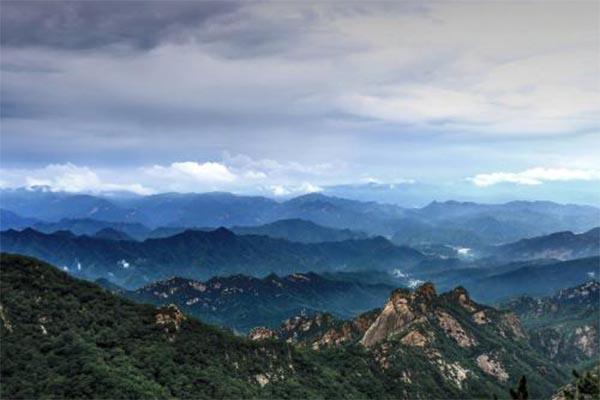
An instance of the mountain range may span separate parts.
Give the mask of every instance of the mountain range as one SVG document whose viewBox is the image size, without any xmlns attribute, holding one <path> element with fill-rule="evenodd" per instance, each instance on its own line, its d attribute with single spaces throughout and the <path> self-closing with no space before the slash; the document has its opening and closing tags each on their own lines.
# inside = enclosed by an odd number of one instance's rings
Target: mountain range
<svg viewBox="0 0 600 400">
<path fill-rule="evenodd" d="M 522 239 L 516 242 L 494 247 L 489 250 L 489 254 L 493 257 L 501 259 L 517 260 L 550 259 L 566 260 L 587 257 L 600 256 L 600 228 L 597 227 L 586 232 L 578 234 L 569 231 L 559 232 L 548 235 L 540 236 L 526 239 Z"/>
<path fill-rule="evenodd" d="M 425 284 L 415 291 L 395 290 L 380 310 L 374 310 L 349 321 L 341 321 L 316 315 L 288 319 L 279 332 L 291 340 L 280 340 L 265 329 L 252 331 L 250 340 L 236 337 L 186 316 L 175 306 L 156 308 L 146 305 L 138 305 L 108 292 L 91 283 L 78 280 L 51 266 L 32 258 L 1 254 L 0 331 L 3 339 L 1 371 L 3 383 L 1 389 L 3 398 L 37 398 L 51 396 L 75 398 L 90 397 L 236 397 L 309 397 L 422 398 L 477 398 L 504 396 L 522 374 L 528 377 L 529 393 L 532 398 L 548 397 L 569 379 L 566 371 L 530 346 L 526 332 L 516 315 L 474 303 L 461 287 L 439 296 L 431 284 Z"/>
<path fill-rule="evenodd" d="M 34 218 L 47 222 L 56 222 L 62 219 L 93 219 L 114 222 L 140 223 L 152 229 L 160 227 L 178 227 L 182 228 L 252 226 L 267 224 L 284 219 L 303 219 L 326 227 L 364 232 L 370 235 L 393 236 L 396 243 L 413 245 L 434 243 L 467 246 L 498 244 L 565 230 L 580 232 L 591 229 L 598 225 L 599 209 L 591 206 L 567 205 L 538 201 L 533 202 L 517 201 L 501 204 L 484 204 L 451 201 L 433 202 L 423 208 L 404 208 L 397 205 L 351 200 L 314 193 L 279 202 L 270 198 L 255 196 L 240 196 L 229 193 L 169 193 L 147 196 L 104 197 L 56 192 L 45 190 L 5 189 L 0 192 L 2 208 L 26 218 Z M 2 229 L 11 228 L 5 225 Z"/>
<path fill-rule="evenodd" d="M 536 298 L 529 296 L 523 296 L 510 300 L 500 306 L 509 309 L 517 314 L 530 334 L 530 341 L 534 347 L 551 359 L 559 362 L 583 366 L 585 368 L 591 366 L 590 360 L 597 360 L 600 354 L 600 337 L 599 333 L 600 315 L 600 283 L 594 279 L 580 285 L 563 289 L 550 296 Z"/>
<path fill-rule="evenodd" d="M 579 259 L 565 261 L 551 260 L 538 260 L 514 262 L 485 266 L 486 260 L 480 261 L 476 266 L 460 267 L 422 275 L 419 279 L 427 279 L 435 282 L 444 290 L 459 284 L 467 288 L 475 299 L 490 304 L 516 296 L 527 294 L 534 296 L 546 296 L 564 288 L 578 285 L 587 281 L 591 278 L 597 277 L 600 257 L 588 257 Z"/>
<path fill-rule="evenodd" d="M 326 311 L 342 318 L 349 318 L 379 306 L 385 301 L 394 286 L 383 284 L 369 284 L 353 281 L 340 281 L 326 278 L 314 273 L 298 273 L 282 277 L 273 274 L 261 279 L 243 275 L 235 275 L 227 277 L 216 277 L 204 282 L 180 278 L 176 278 L 155 282 L 134 291 L 129 291 L 106 284 L 106 280 L 98 283 L 110 290 L 137 301 L 161 305 L 174 304 L 185 313 L 207 322 L 231 328 L 238 332 L 247 332 L 252 328 L 258 326 L 275 327 L 291 315 L 304 314 Z"/>
<path fill-rule="evenodd" d="M 79 276 L 91 279 L 105 278 L 128 288 L 145 285 L 150 282 L 176 276 L 194 279 L 206 279 L 219 275 L 242 274 L 259 277 L 273 273 L 284 275 L 296 272 L 350 270 L 391 270 L 399 266 L 413 267 L 428 258 L 414 249 L 396 246 L 382 237 L 334 242 L 312 243 L 299 243 L 257 235 L 237 235 L 223 227 L 210 232 L 189 230 L 167 238 L 149 239 L 142 242 L 105 239 L 86 236 L 76 236 L 70 232 L 60 231 L 48 235 L 29 228 L 22 231 L 9 230 L 0 233 L 3 251 L 35 256 L 59 266 Z"/>
<path fill-rule="evenodd" d="M 151 229 L 140 223 L 114 222 L 105 221 L 88 218 L 76 219 L 65 218 L 55 222 L 42 222 L 38 220 L 22 218 L 11 212 L 3 210 L 8 216 L 6 222 L 2 224 L 3 228 L 20 230 L 29 227 L 44 233 L 53 233 L 59 231 L 69 231 L 77 235 L 97 236 L 102 231 L 108 230 L 112 231 L 111 237 L 118 236 L 117 231 L 133 240 L 143 240 L 151 238 L 162 238 L 172 236 L 183 232 L 189 229 L 184 227 L 162 227 Z M 354 239 L 364 239 L 369 236 L 362 232 L 325 227 L 306 220 L 296 219 L 279 220 L 268 224 L 253 226 L 235 226 L 228 229 L 240 235 L 249 234 L 263 235 L 303 243 L 314 243 L 332 241 L 340 241 Z M 210 231 L 216 228 L 195 227 L 194 230 Z"/>
</svg>

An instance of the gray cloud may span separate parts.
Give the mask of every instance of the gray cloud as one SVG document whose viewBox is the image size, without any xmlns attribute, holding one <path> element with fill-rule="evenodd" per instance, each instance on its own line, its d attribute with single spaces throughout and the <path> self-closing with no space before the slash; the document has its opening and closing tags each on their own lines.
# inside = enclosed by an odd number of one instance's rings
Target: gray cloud
<svg viewBox="0 0 600 400">
<path fill-rule="evenodd" d="M 139 49 L 152 49 L 167 40 L 184 40 L 188 31 L 199 27 L 218 17 L 227 15 L 238 8 L 240 3 L 222 1 L 41 1 L 2 1 L 1 42 L 3 46 L 18 47 L 30 46 L 74 50 L 87 50 L 102 47 L 124 45 Z"/>
<path fill-rule="evenodd" d="M 523 171 L 540 165 L 550 167 L 594 168 L 598 158 L 598 118 L 595 110 L 598 63 L 597 4 L 562 2 L 433 2 L 429 3 L 251 2 L 20 2 L 2 2 L 2 105 L 2 167 L 40 168 L 50 163 L 112 168 L 114 175 L 142 166 L 192 161 L 202 164 L 219 159 L 224 151 L 277 162 L 316 165 L 332 162 L 347 166 L 335 180 L 348 182 L 368 175 L 387 182 L 406 177 L 419 180 L 464 178 L 488 171 Z M 285 185 L 286 177 L 298 187 L 305 181 L 287 168 L 271 184 Z M 308 183 L 319 185 L 334 183 L 307 178 Z"/>
</svg>

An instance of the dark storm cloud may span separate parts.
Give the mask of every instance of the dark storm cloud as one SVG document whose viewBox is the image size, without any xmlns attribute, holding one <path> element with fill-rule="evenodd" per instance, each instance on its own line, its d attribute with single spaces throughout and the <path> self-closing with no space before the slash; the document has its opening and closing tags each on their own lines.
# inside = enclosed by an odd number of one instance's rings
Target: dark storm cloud
<svg viewBox="0 0 600 400">
<path fill-rule="evenodd" d="M 152 49 L 165 40 L 185 40 L 188 31 L 200 27 L 215 18 L 226 15 L 238 9 L 239 4 L 230 2 L 158 1 L 2 1 L 1 40 L 2 46 L 17 47 L 43 47 L 73 50 L 83 50 L 115 45 L 124 45 L 138 49 Z"/>
</svg>

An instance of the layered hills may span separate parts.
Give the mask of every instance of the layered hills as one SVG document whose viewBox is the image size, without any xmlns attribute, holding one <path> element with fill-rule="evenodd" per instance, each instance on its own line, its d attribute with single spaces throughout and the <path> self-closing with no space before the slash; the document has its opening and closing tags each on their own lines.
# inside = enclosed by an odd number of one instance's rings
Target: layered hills
<svg viewBox="0 0 600 400">
<path fill-rule="evenodd" d="M 18 253 L 38 257 L 61 267 L 79 276 L 94 280 L 100 278 L 108 279 L 119 285 L 131 288 L 173 276 L 179 276 L 194 279 L 206 279 L 219 275 L 243 274 L 262 278 L 271 273 L 285 275 L 296 272 L 350 270 L 354 269 L 377 270 L 390 270 L 399 266 L 411 267 L 426 259 L 423 254 L 410 248 L 396 246 L 382 237 L 334 242 L 312 243 L 300 243 L 256 235 L 238 235 L 227 229 L 221 228 L 210 232 L 189 230 L 167 238 L 149 239 L 142 242 L 82 236 L 76 236 L 69 232 L 58 232 L 46 234 L 30 229 L 19 231 L 9 230 L 0 233 L 3 251 Z"/>
<path fill-rule="evenodd" d="M 477 304 L 461 288 L 439 296 L 432 285 L 426 283 L 414 292 L 401 289 L 393 292 L 383 307 L 349 321 L 323 320 L 328 329 L 313 329 L 314 315 L 301 324 L 292 318 L 283 327 L 290 340 L 279 340 L 254 333 L 252 341 L 231 335 L 190 318 L 174 306 L 160 308 L 132 303 L 90 283 L 78 280 L 51 266 L 31 258 L 2 254 L 0 308 L 2 396 L 6 398 L 35 398 L 53 396 L 64 398 L 99 397 L 170 397 L 275 397 L 464 398 L 504 396 L 520 375 L 527 374 L 532 398 L 547 397 L 569 378 L 550 360 L 532 348 L 518 318 L 512 314 Z"/>
<path fill-rule="evenodd" d="M 140 223 L 152 229 L 160 227 L 178 227 L 182 228 L 252 226 L 267 224 L 284 219 L 303 219 L 326 227 L 359 231 L 372 235 L 394 236 L 395 243 L 414 246 L 434 243 L 469 247 L 500 244 L 566 230 L 580 232 L 596 227 L 600 210 L 594 207 L 537 201 L 533 202 L 517 201 L 501 204 L 482 204 L 456 201 L 434 202 L 422 208 L 404 208 L 394 205 L 346 199 L 314 193 L 280 202 L 260 196 L 240 196 L 229 193 L 167 193 L 149 196 L 104 197 L 25 189 L 1 190 L 2 207 L 25 218 L 35 218 L 45 222 L 56 222 L 62 219 L 92 219 L 122 223 Z M 5 225 L 4 229 L 18 226 Z M 134 237 L 131 232 L 124 232 Z"/>
<path fill-rule="evenodd" d="M 494 247 L 489 250 L 489 254 L 494 257 L 505 260 L 557 259 L 558 260 L 565 260 L 596 256 L 600 256 L 600 228 L 597 227 L 588 231 L 578 234 L 569 231 L 559 232 L 547 235 L 526 239 L 522 239 L 516 242 Z"/>
</svg>

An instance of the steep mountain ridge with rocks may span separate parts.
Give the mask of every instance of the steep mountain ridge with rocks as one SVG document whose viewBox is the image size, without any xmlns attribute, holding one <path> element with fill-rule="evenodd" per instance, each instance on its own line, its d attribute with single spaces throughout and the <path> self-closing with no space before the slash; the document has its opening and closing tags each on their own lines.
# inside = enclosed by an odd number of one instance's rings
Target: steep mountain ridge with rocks
<svg viewBox="0 0 600 400">
<path fill-rule="evenodd" d="M 561 290 L 552 296 L 536 298 L 525 296 L 520 297 L 503 304 L 502 307 L 509 309 L 519 316 L 530 333 L 530 341 L 533 347 L 537 349 L 551 359 L 576 366 L 598 357 L 600 353 L 600 337 L 599 333 L 600 319 L 600 283 L 594 279 L 578 286 Z"/>
<path fill-rule="evenodd" d="M 359 348 L 366 352 L 382 370 L 398 372 L 401 380 L 412 381 L 411 372 L 402 367 L 409 358 L 414 363 L 436 369 L 444 378 L 460 389 L 468 387 L 477 379 L 490 379 L 502 385 L 518 379 L 521 374 L 527 374 L 535 385 L 559 372 L 537 355 L 529 345 L 528 336 L 518 317 L 513 313 L 478 304 L 472 300 L 464 288 L 459 287 L 447 293 L 437 294 L 433 284 L 425 283 L 413 291 L 406 289 L 395 289 L 383 307 L 363 314 L 352 320 L 339 320 L 328 314 L 302 315 L 290 318 L 277 330 L 257 328 L 251 332 L 250 338 L 254 340 L 282 340 L 322 351 L 328 348 Z"/>
</svg>

